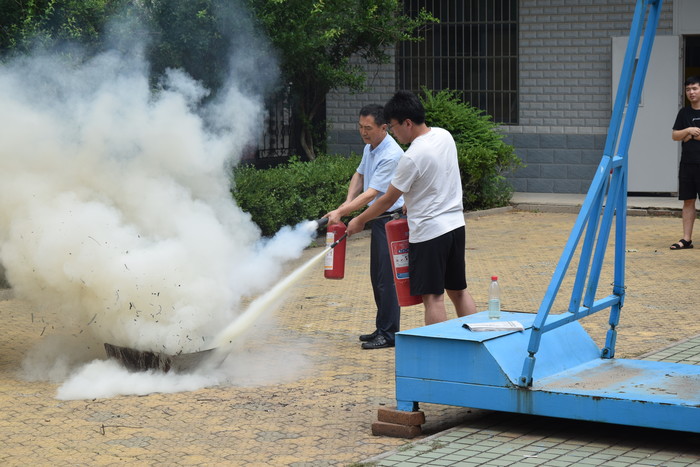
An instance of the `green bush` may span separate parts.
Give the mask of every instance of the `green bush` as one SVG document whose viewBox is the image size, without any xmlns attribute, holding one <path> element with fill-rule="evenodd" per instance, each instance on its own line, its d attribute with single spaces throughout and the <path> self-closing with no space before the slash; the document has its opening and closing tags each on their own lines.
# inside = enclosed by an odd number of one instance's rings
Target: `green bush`
<svg viewBox="0 0 700 467">
<path fill-rule="evenodd" d="M 349 181 L 359 164 L 361 158 L 357 154 L 347 158 L 341 156 L 323 155 L 310 162 L 301 162 L 298 157 L 293 157 L 288 163 L 269 169 L 258 169 L 249 165 L 236 167 L 233 172 L 233 185 L 232 194 L 238 205 L 245 211 L 251 214 L 253 220 L 260 228 L 263 235 L 270 236 L 286 225 L 295 225 L 304 220 L 317 219 L 345 201 Z"/>
<path fill-rule="evenodd" d="M 455 91 L 445 90 L 434 93 L 424 88 L 421 99 L 426 110 L 426 123 L 430 126 L 441 127 L 451 132 L 456 142 L 463 187 L 463 201 L 465 210 L 478 210 L 507 205 L 512 195 L 512 188 L 503 175 L 523 166 L 513 147 L 503 142 L 503 135 L 498 132 L 497 126 L 488 114 L 462 101 Z"/>
</svg>

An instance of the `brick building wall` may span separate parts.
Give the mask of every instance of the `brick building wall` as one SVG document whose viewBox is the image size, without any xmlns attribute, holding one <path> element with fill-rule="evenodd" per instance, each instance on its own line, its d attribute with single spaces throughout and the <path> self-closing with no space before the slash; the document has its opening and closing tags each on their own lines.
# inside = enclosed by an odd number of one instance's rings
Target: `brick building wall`
<svg viewBox="0 0 700 467">
<path fill-rule="evenodd" d="M 628 0 L 521 0 L 519 4 L 520 25 L 519 40 L 519 86 L 520 120 L 518 126 L 504 127 L 508 142 L 516 147 L 517 154 L 528 165 L 514 174 L 510 179 L 516 191 L 529 192 L 586 193 L 602 155 L 612 106 L 612 37 L 628 35 L 636 2 Z M 667 0 L 664 4 L 657 35 L 672 34 L 672 2 Z"/>
<path fill-rule="evenodd" d="M 386 51 L 392 58 L 388 64 L 365 66 L 367 77 L 367 92 L 353 94 L 344 89 L 331 92 L 327 97 L 326 115 L 329 126 L 328 152 L 348 155 L 353 152 L 361 155 L 364 145 L 358 133 L 359 110 L 366 104 L 383 104 L 396 92 L 396 74 L 393 57 L 396 53 L 393 49 Z"/>
<path fill-rule="evenodd" d="M 636 2 L 632 0 L 520 0 L 519 8 L 519 124 L 503 127 L 507 142 L 514 145 L 519 156 L 527 166 L 509 177 L 516 191 L 527 192 L 586 193 L 602 154 L 612 105 L 612 37 L 628 35 Z M 369 68 L 368 92 L 359 96 L 340 91 L 328 96 L 327 118 L 331 125 L 329 133 L 329 152 L 345 154 L 361 151 L 362 145 L 356 130 L 358 108 L 367 103 L 384 103 L 396 89 L 395 71 L 392 64 Z M 665 0 L 657 34 L 666 35 L 673 33 L 673 0 Z"/>
</svg>

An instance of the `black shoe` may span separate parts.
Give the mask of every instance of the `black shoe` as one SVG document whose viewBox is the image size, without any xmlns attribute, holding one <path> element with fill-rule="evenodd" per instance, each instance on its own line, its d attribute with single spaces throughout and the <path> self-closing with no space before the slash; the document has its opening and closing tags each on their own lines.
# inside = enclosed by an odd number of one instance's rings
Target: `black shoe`
<svg viewBox="0 0 700 467">
<path fill-rule="evenodd" d="M 393 341 L 389 341 L 382 335 L 377 335 L 373 340 L 365 342 L 361 345 L 363 349 L 376 349 L 383 348 L 394 347 L 395 345 Z"/>
<path fill-rule="evenodd" d="M 373 340 L 377 337 L 379 333 L 376 329 L 373 333 L 369 334 L 364 334 L 359 336 L 359 340 L 363 342 L 365 342 Z"/>
</svg>

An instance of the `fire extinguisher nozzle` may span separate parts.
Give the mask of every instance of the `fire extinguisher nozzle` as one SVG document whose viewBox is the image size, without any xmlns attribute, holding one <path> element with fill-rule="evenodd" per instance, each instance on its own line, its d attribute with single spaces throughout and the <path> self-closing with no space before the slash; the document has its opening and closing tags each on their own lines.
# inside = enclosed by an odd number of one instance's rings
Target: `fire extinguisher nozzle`
<svg viewBox="0 0 700 467">
<path fill-rule="evenodd" d="M 330 219 L 323 217 L 325 218 L 321 218 L 315 221 L 317 224 L 317 229 L 320 229 L 326 226 L 329 220 Z"/>
</svg>

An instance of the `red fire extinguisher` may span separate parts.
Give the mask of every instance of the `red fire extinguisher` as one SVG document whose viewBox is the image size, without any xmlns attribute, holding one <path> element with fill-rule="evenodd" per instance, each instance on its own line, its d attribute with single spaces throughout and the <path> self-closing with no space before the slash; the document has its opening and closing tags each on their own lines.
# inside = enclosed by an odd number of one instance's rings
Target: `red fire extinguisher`
<svg viewBox="0 0 700 467">
<path fill-rule="evenodd" d="M 392 260 L 392 267 L 398 302 L 400 306 L 409 306 L 422 303 L 422 296 L 418 295 L 414 296 L 410 294 L 409 269 L 409 231 L 407 219 L 404 217 L 390 221 L 386 225 L 387 240 Z"/>
<path fill-rule="evenodd" d="M 344 279 L 346 247 L 345 237 L 346 233 L 346 226 L 341 222 L 328 226 L 326 237 L 326 246 L 330 248 L 325 257 L 324 270 L 324 277 L 328 279 Z"/>
</svg>

